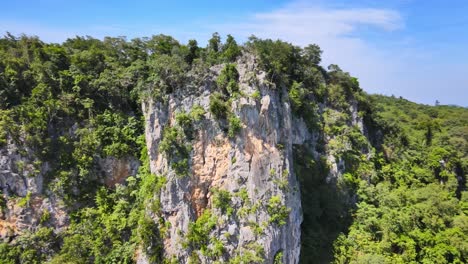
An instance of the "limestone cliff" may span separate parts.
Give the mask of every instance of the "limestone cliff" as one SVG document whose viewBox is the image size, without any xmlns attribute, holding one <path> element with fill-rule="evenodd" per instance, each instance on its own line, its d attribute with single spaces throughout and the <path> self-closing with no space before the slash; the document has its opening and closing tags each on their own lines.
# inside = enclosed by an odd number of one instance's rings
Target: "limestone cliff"
<svg viewBox="0 0 468 264">
<path fill-rule="evenodd" d="M 302 218 L 299 187 L 292 165 L 292 148 L 293 140 L 300 141 L 301 135 L 294 135 L 290 105 L 284 98 L 287 94 L 285 90 L 266 81 L 265 74 L 258 69 L 253 56 L 247 55 L 240 58 L 236 65 L 239 76 L 240 97 L 228 102 L 229 111 L 241 120 L 241 129 L 236 135 L 230 138 L 224 128 L 223 120 L 217 120 L 210 111 L 210 96 L 213 92 L 214 82 L 224 65 L 213 66 L 200 86 L 187 86 L 170 95 L 166 102 L 144 101 L 143 108 L 145 116 L 146 140 L 150 156 L 151 171 L 155 174 L 165 176 L 168 180 L 160 195 L 162 217 L 169 225 L 164 243 L 164 249 L 166 257 L 175 257 L 183 263 L 191 259 L 198 259 L 205 263 L 210 263 L 215 260 L 224 261 L 240 258 L 249 254 L 270 263 L 281 260 L 285 263 L 298 263 L 300 248 L 300 226 Z M 172 160 L 159 151 L 166 127 L 177 127 L 176 115 L 183 112 L 190 113 L 194 107 L 203 107 L 206 113 L 201 120 L 194 123 L 193 139 L 186 142 L 190 147 L 187 173 L 179 174 L 171 164 Z M 208 231 L 208 246 L 190 243 L 192 224 L 202 217 L 206 217 L 207 212 L 215 223 Z M 216 250 L 218 244 L 224 247 L 219 254 Z M 252 96 L 256 92 L 260 96 Z"/>
<path fill-rule="evenodd" d="M 349 169 L 372 158 L 363 118 L 366 114 L 359 109 L 365 100 L 357 81 L 335 65 L 326 70 L 318 64 L 321 51 L 316 47 L 304 49 L 279 41 L 254 39 L 241 48 L 231 39 L 221 51 L 214 47 L 186 49 L 164 36 L 156 36 L 157 49 L 150 40 L 140 52 L 144 61 L 134 58 L 113 69 L 116 58 L 108 58 L 102 69 L 89 62 L 89 67 L 80 69 L 79 57 L 90 58 L 87 50 L 69 49 L 72 66 L 59 74 L 72 74 L 75 78 L 67 83 L 41 83 L 33 86 L 31 93 L 23 96 L 24 102 L 0 111 L 0 163 L 0 235 L 8 252 L 17 252 L 16 259 L 24 258 L 36 243 L 27 241 L 41 241 L 48 246 L 34 248 L 35 258 L 43 261 L 97 263 L 121 262 L 156 263 L 292 263 L 307 262 L 306 255 L 313 259 L 325 247 L 330 253 L 334 238 L 345 228 L 323 228 L 319 225 L 329 220 L 341 224 L 356 201 L 355 194 L 348 192 L 348 183 L 341 180 Z M 112 57 L 122 51 L 116 48 L 115 53 L 104 53 Z M 43 105 L 44 98 L 49 98 L 48 105 Z M 327 206 L 330 196 L 334 205 Z M 311 246 L 311 254 L 303 254 Z M 82 244 L 84 239 L 93 245 Z M 85 79 L 82 71 L 88 72 Z"/>
<path fill-rule="evenodd" d="M 0 188 L 2 195 L 3 204 L 0 212 L 0 238 L 7 241 L 11 240 L 25 232 L 33 232 L 42 225 L 46 225 L 52 227 L 57 233 L 63 231 L 69 223 L 69 210 L 71 206 L 66 207 L 62 197 L 45 188 L 44 180 L 51 171 L 51 167 L 49 162 L 41 162 L 36 156 L 36 152 L 24 145 L 23 141 L 15 142 L 10 138 L 6 147 L 0 147 Z M 134 157 L 129 157 L 117 158 L 109 156 L 102 158 L 97 157 L 94 172 L 98 177 L 99 181 L 104 185 L 111 188 L 118 184 L 123 184 L 126 178 L 136 174 L 139 166 L 139 161 Z M 72 206 L 78 207 L 78 203 Z"/>
</svg>

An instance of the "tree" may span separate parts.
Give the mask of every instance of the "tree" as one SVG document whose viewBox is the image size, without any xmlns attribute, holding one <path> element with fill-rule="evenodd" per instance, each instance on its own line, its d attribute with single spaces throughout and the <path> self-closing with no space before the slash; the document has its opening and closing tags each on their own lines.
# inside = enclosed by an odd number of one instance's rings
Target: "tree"
<svg viewBox="0 0 468 264">
<path fill-rule="evenodd" d="M 220 52 L 221 48 L 221 38 L 218 32 L 216 32 L 212 34 L 212 38 L 209 40 L 208 47 L 209 51 L 216 53 Z"/>
<path fill-rule="evenodd" d="M 306 46 L 303 51 L 303 55 L 307 61 L 308 62 L 309 62 L 313 65 L 318 65 L 321 61 L 321 57 L 322 51 L 318 45 L 314 44 L 309 44 L 311 45 Z"/>
<path fill-rule="evenodd" d="M 212 65 L 217 63 L 218 61 L 221 49 L 221 40 L 220 35 L 217 32 L 213 33 L 212 38 L 208 41 L 208 45 L 206 53 L 206 59 L 208 63 L 212 64 Z"/>
<path fill-rule="evenodd" d="M 227 35 L 226 43 L 224 44 L 222 53 L 222 57 L 226 60 L 230 62 L 235 61 L 236 57 L 240 55 L 241 51 L 235 40 L 231 35 Z"/>
<path fill-rule="evenodd" d="M 174 47 L 178 47 L 180 46 L 179 42 L 172 37 L 167 35 L 161 34 L 159 35 L 154 36 L 147 42 L 147 46 L 152 54 L 163 55 L 163 54 L 168 55 L 172 54 L 172 50 Z"/>
<path fill-rule="evenodd" d="M 193 60 L 199 57 L 199 49 L 198 44 L 196 40 L 192 39 L 193 40 L 189 40 L 188 44 L 189 54 L 188 54 L 186 59 L 187 63 L 192 64 Z"/>
</svg>

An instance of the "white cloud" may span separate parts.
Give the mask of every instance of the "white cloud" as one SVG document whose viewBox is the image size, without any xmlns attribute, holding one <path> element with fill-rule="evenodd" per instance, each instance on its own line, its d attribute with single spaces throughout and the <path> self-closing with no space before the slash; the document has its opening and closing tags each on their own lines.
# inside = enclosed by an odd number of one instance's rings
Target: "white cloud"
<svg viewBox="0 0 468 264">
<path fill-rule="evenodd" d="M 437 52 L 417 44 L 413 36 L 395 33 L 405 32 L 405 22 L 398 10 L 379 8 L 356 8 L 329 6 L 320 2 L 315 4 L 293 3 L 269 12 L 254 13 L 246 17 L 236 17 L 234 22 L 198 20 L 184 26 L 166 27 L 162 28 L 154 25 L 140 25 L 137 20 L 131 25 L 84 26 L 80 28 L 64 28 L 57 25 L 53 27 L 35 24 L 20 24 L 13 21 L 0 21 L 0 31 L 8 30 L 13 33 L 24 33 L 39 36 L 46 41 L 59 42 L 76 35 L 89 35 L 99 38 L 106 36 L 126 36 L 130 38 L 162 33 L 172 35 L 183 42 L 193 38 L 198 39 L 200 43 L 206 43 L 212 32 L 218 31 L 222 34 L 231 34 L 241 41 L 253 34 L 262 38 L 280 39 L 302 46 L 313 43 L 320 45 L 323 51 L 323 65 L 337 64 L 346 71 L 359 78 L 362 87 L 370 93 L 395 94 L 418 102 L 431 104 L 437 99 L 443 103 L 451 103 L 467 105 L 466 90 L 468 86 L 468 75 L 466 61 L 455 66 L 442 63 L 443 52 Z M 391 41 L 382 46 L 382 41 L 376 41 L 377 36 L 383 36 Z"/>
<path fill-rule="evenodd" d="M 403 28 L 404 24 L 399 13 L 394 10 L 370 8 L 355 8 L 347 9 L 329 8 L 322 6 L 314 6 L 298 4 L 292 4 L 285 7 L 269 12 L 255 14 L 242 23 L 216 25 L 212 27 L 213 31 L 221 29 L 222 33 L 230 33 L 238 37 L 244 38 L 252 34 L 262 38 L 282 39 L 301 46 L 313 43 L 318 44 L 324 50 L 323 59 L 323 65 L 334 63 L 339 64 L 344 70 L 349 71 L 360 79 L 361 85 L 371 92 L 382 92 L 382 81 L 387 80 L 388 75 L 397 70 L 399 62 L 393 55 L 383 52 L 364 39 L 358 36 L 361 29 L 389 32 Z"/>
<path fill-rule="evenodd" d="M 323 65 L 338 64 L 343 70 L 348 71 L 360 80 L 361 85 L 367 92 L 401 96 L 417 102 L 431 104 L 437 99 L 444 103 L 453 103 L 466 106 L 466 96 L 462 91 L 468 84 L 468 75 L 459 75 L 463 68 L 467 69 L 466 64 L 447 70 L 449 65 L 443 65 L 434 57 L 435 51 L 425 49 L 414 42 L 411 37 L 393 37 L 393 33 L 405 31 L 405 25 L 402 17 L 397 10 L 372 8 L 344 8 L 330 7 L 323 4 L 293 4 L 267 12 L 253 14 L 241 23 L 227 23 L 214 25 L 209 29 L 225 34 L 229 33 L 243 39 L 253 34 L 262 38 L 281 39 L 302 46 L 314 43 L 318 44 L 323 50 Z M 377 41 L 365 35 L 370 32 L 378 36 L 384 36 L 391 39 L 392 43 L 385 43 L 385 47 Z M 433 66 L 427 68 L 428 63 Z"/>
</svg>

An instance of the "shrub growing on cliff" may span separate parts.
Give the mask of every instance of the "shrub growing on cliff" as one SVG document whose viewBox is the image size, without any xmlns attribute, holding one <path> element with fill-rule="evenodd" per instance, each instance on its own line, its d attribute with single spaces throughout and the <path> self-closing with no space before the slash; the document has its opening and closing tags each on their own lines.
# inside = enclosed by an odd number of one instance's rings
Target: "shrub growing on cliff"
<svg viewBox="0 0 468 264">
<path fill-rule="evenodd" d="M 0 147 L 4 147 L 7 143 L 7 137 L 11 134 L 13 134 L 9 131 L 14 131 L 15 125 L 11 117 L 12 115 L 11 111 L 7 110 L 1 110 L 0 108 Z M 17 133 L 12 133 L 15 134 Z"/>
<path fill-rule="evenodd" d="M 205 113 L 206 113 L 204 108 L 203 107 L 199 105 L 194 105 L 190 112 L 190 117 L 195 121 L 199 121 L 204 117 Z"/>
<path fill-rule="evenodd" d="M 95 127 L 93 132 L 102 144 L 103 151 L 105 156 L 123 157 L 124 156 L 137 156 L 140 150 L 136 141 L 139 135 L 142 131 L 141 125 L 135 117 L 127 117 L 121 114 L 115 113 L 111 113 L 107 110 L 104 114 L 96 116 L 96 118 L 92 120 L 92 126 Z"/>
<path fill-rule="evenodd" d="M 234 115 L 232 115 L 229 117 L 229 121 L 228 136 L 231 138 L 235 137 L 236 134 L 240 131 L 242 127 L 242 124 L 241 119 Z"/>
<path fill-rule="evenodd" d="M 286 206 L 282 204 L 282 201 L 280 196 L 272 196 L 269 200 L 267 206 L 267 210 L 270 216 L 270 218 L 269 222 L 272 223 L 276 224 L 279 226 L 285 225 L 290 212 L 290 209 L 286 207 Z"/>
<path fill-rule="evenodd" d="M 163 137 L 161 141 L 159 146 L 159 150 L 167 155 L 172 168 L 175 170 L 178 175 L 184 175 L 188 173 L 188 160 L 190 149 L 189 147 L 185 145 L 184 140 L 182 136 L 180 131 L 175 127 L 166 127 L 163 132 Z"/>
<path fill-rule="evenodd" d="M 221 39 L 221 38 L 218 32 L 214 32 L 209 40 L 208 45 L 205 52 L 205 60 L 212 65 L 218 62 L 219 62 L 219 58 L 222 46 Z"/>
<path fill-rule="evenodd" d="M 184 112 L 179 112 L 181 113 L 177 113 L 175 118 L 176 120 L 177 125 L 181 127 L 185 135 L 190 139 L 192 138 L 193 127 L 192 123 L 192 119 L 190 115 Z"/>
<path fill-rule="evenodd" d="M 282 264 L 283 262 L 283 253 L 284 252 L 280 251 L 276 253 L 274 259 L 273 264 Z"/>
<path fill-rule="evenodd" d="M 212 192 L 214 196 L 213 197 L 213 206 L 220 209 L 222 213 L 224 213 L 228 215 L 229 216 L 232 214 L 233 210 L 231 203 L 232 196 L 230 192 L 225 190 L 221 190 L 213 189 Z"/>
<path fill-rule="evenodd" d="M 199 249 L 203 252 L 206 252 L 208 245 L 210 241 L 209 236 L 210 232 L 214 229 L 217 223 L 217 217 L 213 216 L 210 210 L 206 209 L 202 214 L 196 221 L 189 224 L 188 231 L 186 235 L 186 241 L 185 246 L 190 247 L 195 250 Z"/>
<path fill-rule="evenodd" d="M 223 46 L 222 51 L 222 55 L 223 59 L 229 62 L 235 61 L 237 57 L 241 54 L 241 50 L 234 38 L 234 37 L 228 34 L 226 40 L 225 44 Z"/>
<path fill-rule="evenodd" d="M 293 81 L 293 82 L 289 91 L 289 97 L 291 104 L 292 109 L 294 114 L 298 117 L 302 117 L 310 130 L 315 130 L 319 128 L 318 108 L 312 100 L 313 96 L 312 97 L 312 92 L 310 89 L 306 89 L 303 84 Z"/>
<path fill-rule="evenodd" d="M 222 94 L 215 92 L 210 97 L 209 109 L 215 118 L 219 119 L 226 118 L 229 109 L 224 97 Z"/>
<path fill-rule="evenodd" d="M 30 206 L 31 196 L 31 192 L 28 191 L 25 197 L 20 198 L 17 204 L 20 207 L 28 207 Z"/>
<path fill-rule="evenodd" d="M 302 83 L 293 82 L 289 91 L 289 97 L 291 104 L 292 109 L 295 114 L 300 114 L 300 111 L 304 102 L 305 96 L 305 92 L 302 86 Z"/>
<path fill-rule="evenodd" d="M 216 80 L 216 82 L 219 88 L 221 88 L 224 93 L 228 93 L 229 95 L 233 95 L 233 94 L 238 92 L 239 88 L 238 84 L 239 74 L 236 68 L 236 64 L 227 64 L 222 70 L 220 74 Z"/>
</svg>

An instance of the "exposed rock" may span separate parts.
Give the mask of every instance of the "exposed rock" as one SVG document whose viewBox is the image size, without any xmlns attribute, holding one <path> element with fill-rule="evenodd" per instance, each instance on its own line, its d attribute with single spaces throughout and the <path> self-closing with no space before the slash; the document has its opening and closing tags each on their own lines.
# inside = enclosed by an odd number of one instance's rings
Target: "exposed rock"
<svg viewBox="0 0 468 264">
<path fill-rule="evenodd" d="M 140 163 L 138 159 L 134 157 L 124 157 L 119 159 L 114 157 L 107 157 L 99 160 L 99 165 L 103 172 L 104 176 L 104 184 L 108 187 L 113 187 L 117 184 L 123 184 L 129 176 L 135 176 L 138 170 Z"/>
<path fill-rule="evenodd" d="M 2 210 L 0 216 L 0 239 L 9 240 L 26 231 L 35 231 L 41 224 L 53 227 L 57 233 L 69 224 L 69 217 L 65 206 L 61 200 L 50 192 L 43 193 L 43 183 L 44 175 L 51 170 L 48 162 L 40 162 L 33 157 L 34 151 L 27 149 L 21 152 L 28 154 L 25 156 L 20 154 L 19 146 L 10 141 L 4 148 L 0 148 L 0 186 L 2 198 L 6 201 L 6 206 Z M 134 157 L 126 157 L 119 159 L 112 157 L 98 159 L 99 168 L 100 172 L 103 176 L 103 181 L 106 186 L 111 187 L 124 182 L 127 177 L 136 175 L 139 165 L 139 161 Z"/>
<path fill-rule="evenodd" d="M 21 155 L 17 146 L 10 140 L 9 141 L 5 148 L 0 148 L 0 188 L 3 194 L 7 196 L 26 196 L 28 192 L 34 194 L 38 194 L 42 193 L 43 185 L 43 177 L 49 170 L 49 166 L 47 162 L 42 163 L 33 157 L 25 156 Z M 24 152 L 30 154 L 33 152 L 26 149 Z"/>
<path fill-rule="evenodd" d="M 304 141 L 303 137 L 311 137 L 304 127 L 292 127 L 290 106 L 282 95 L 288 94 L 283 90 L 268 87 L 264 73 L 257 69 L 253 57 L 249 55 L 239 59 L 237 66 L 239 74 L 239 86 L 242 94 L 250 94 L 259 89 L 261 100 L 244 97 L 232 101 L 231 110 L 243 122 L 243 128 L 233 139 L 229 139 L 223 129 L 223 121 L 217 120 L 208 112 L 212 82 L 222 68 L 218 66 L 212 68 L 211 80 L 207 80 L 201 87 L 180 89 L 170 95 L 166 104 L 149 100 L 142 104 L 145 116 L 147 145 L 150 157 L 150 166 L 153 173 L 166 176 L 168 182 L 161 192 L 160 201 L 164 220 L 170 222 L 166 238 L 164 251 L 168 258 L 174 256 L 182 263 L 187 263 L 192 251 L 182 246 L 189 231 L 189 223 L 196 221 L 203 211 L 209 208 L 217 218 L 217 224 L 209 236 L 217 238 L 222 234 L 228 233 L 227 238 L 222 239 L 225 252 L 220 258 L 221 261 L 243 255 L 243 251 L 251 250 L 253 243 L 264 250 L 265 263 L 272 263 L 276 252 L 283 251 L 285 263 L 298 263 L 300 248 L 300 226 L 302 218 L 299 189 L 292 165 L 292 142 Z M 175 125 L 175 113 L 182 111 L 189 112 L 194 105 L 201 105 L 207 112 L 205 119 L 194 125 L 197 132 L 194 140 L 190 142 L 193 147 L 190 156 L 190 175 L 184 176 L 177 175 L 170 165 L 170 160 L 158 150 L 164 127 Z M 272 197 L 277 197 L 289 212 L 283 225 L 271 221 L 272 217 L 268 210 L 269 202 Z M 213 192 L 216 189 L 228 191 L 231 195 L 230 205 L 233 209 L 232 216 L 224 213 L 213 205 Z M 249 200 L 245 202 L 239 198 L 240 189 L 245 189 Z M 203 263 L 211 262 L 210 258 L 197 253 Z M 259 226 L 255 232 L 253 223 Z"/>
<path fill-rule="evenodd" d="M 18 235 L 26 231 L 30 231 L 33 232 L 41 223 L 53 227 L 58 232 L 68 225 L 68 216 L 64 206 L 51 199 L 39 195 L 35 195 L 24 198 L 9 199 L 6 205 L 6 208 L 3 208 L 0 218 L 0 238 L 4 240 L 13 238 Z"/>
</svg>

